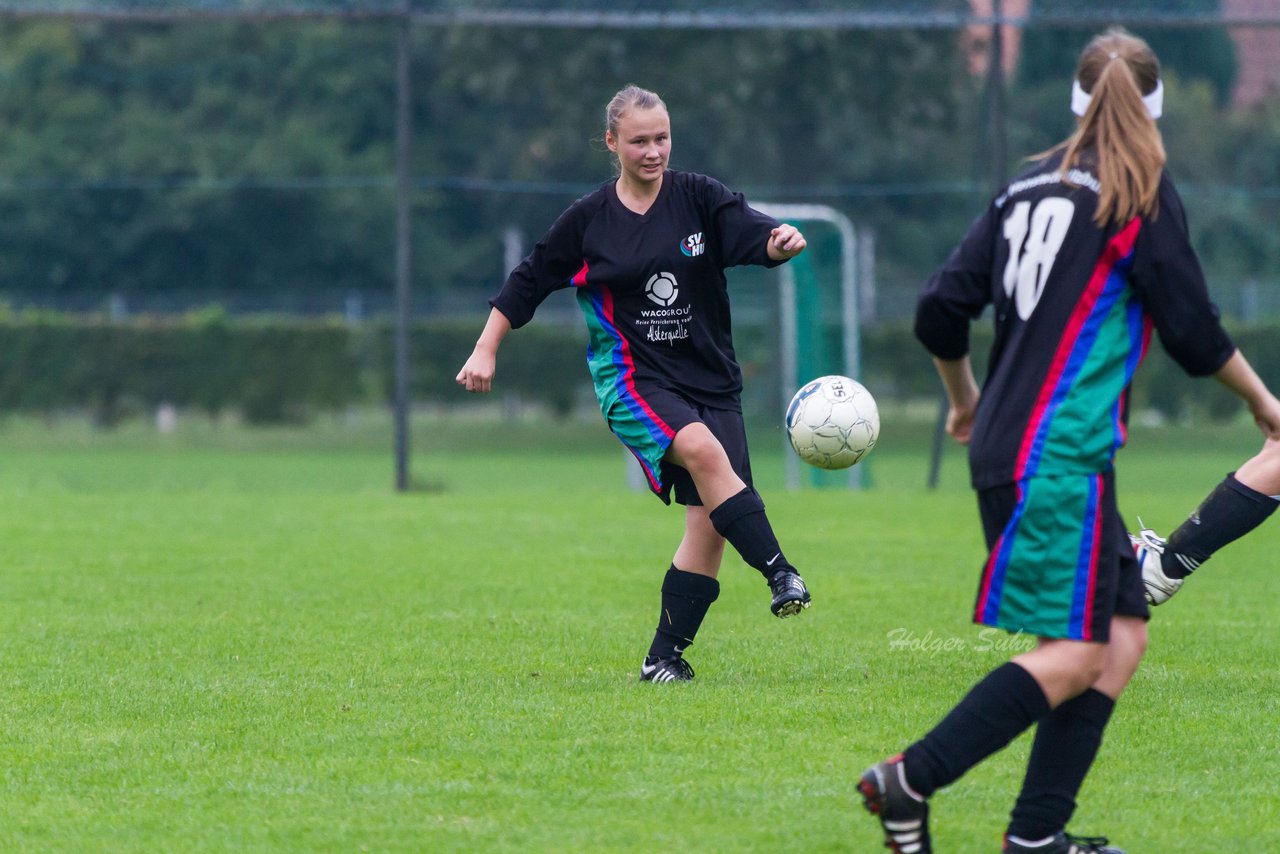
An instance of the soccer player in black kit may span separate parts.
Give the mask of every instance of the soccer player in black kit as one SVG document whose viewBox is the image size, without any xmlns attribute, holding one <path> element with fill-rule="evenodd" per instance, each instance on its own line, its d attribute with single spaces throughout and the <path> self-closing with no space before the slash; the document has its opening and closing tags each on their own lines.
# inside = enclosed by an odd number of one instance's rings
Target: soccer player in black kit
<svg viewBox="0 0 1280 854">
<path fill-rule="evenodd" d="M 928 799 L 1033 725 L 1037 726 L 1025 777 L 1002 843 L 1009 854 L 1119 854 L 1105 839 L 1068 836 L 1065 830 L 1113 709 L 1146 650 L 1148 609 L 1138 562 L 1117 508 L 1113 458 L 1126 439 L 1127 392 L 1154 327 L 1168 353 L 1191 375 L 1216 377 L 1244 399 L 1269 434 L 1280 425 L 1273 399 L 1220 325 L 1190 241 L 1182 204 L 1165 167 L 1165 151 L 1155 121 L 1163 110 L 1158 61 L 1146 43 L 1120 29 L 1093 38 L 1080 57 L 1071 98 L 1078 129 L 1000 192 L 923 290 L 917 308 L 915 332 L 933 357 L 949 397 L 948 433 L 969 446 L 970 467 L 988 549 L 973 615 L 974 622 L 1038 637 L 1038 645 L 987 674 L 927 735 L 864 773 L 858 784 L 866 808 L 879 817 L 888 848 L 907 854 L 929 854 Z M 969 326 L 991 304 L 996 328 L 988 376 L 980 392 L 969 361 Z"/>
<path fill-rule="evenodd" d="M 695 674 L 682 656 L 719 593 L 718 575 L 726 540 L 769 582 L 772 612 L 780 618 L 797 614 L 810 605 L 809 590 L 781 550 L 752 481 L 740 401 L 742 375 L 733 350 L 725 268 L 745 264 L 775 266 L 799 254 L 807 245 L 800 231 L 751 209 L 742 197 L 708 176 L 667 169 L 672 137 L 666 104 L 654 93 L 630 85 L 616 94 L 606 109 L 606 145 L 617 157 L 620 175 L 571 205 L 508 278 L 497 297 L 474 350 L 455 379 L 470 392 L 488 392 L 494 377 L 497 348 L 507 332 L 528 322 L 539 304 L 556 289 L 573 288 L 589 330 L 588 364 L 603 415 L 612 431 L 637 458 L 655 495 L 686 506 L 686 529 L 662 584 L 659 624 L 639 676 L 643 682 L 689 681 Z"/>
</svg>

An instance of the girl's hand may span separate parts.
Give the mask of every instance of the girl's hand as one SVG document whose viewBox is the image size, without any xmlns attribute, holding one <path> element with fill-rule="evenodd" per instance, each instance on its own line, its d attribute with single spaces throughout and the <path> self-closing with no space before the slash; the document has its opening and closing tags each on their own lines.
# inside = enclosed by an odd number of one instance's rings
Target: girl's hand
<svg viewBox="0 0 1280 854">
<path fill-rule="evenodd" d="M 790 259 L 801 253 L 805 248 L 807 243 L 801 232 L 793 226 L 788 224 L 783 224 L 771 230 L 766 252 L 772 260 L 778 261 Z"/>
<path fill-rule="evenodd" d="M 977 400 L 962 405 L 951 404 L 946 420 L 946 432 L 961 444 L 967 445 L 971 438 L 974 419 L 976 412 Z"/>
<path fill-rule="evenodd" d="M 1280 400 L 1268 393 L 1265 397 L 1255 403 L 1251 403 L 1249 407 L 1255 421 L 1259 428 L 1267 439 L 1272 440 L 1280 439 Z"/>
<path fill-rule="evenodd" d="M 465 387 L 468 392 L 477 393 L 486 393 L 491 390 L 496 368 L 496 354 L 492 351 L 477 346 L 456 377 L 456 382 Z"/>
</svg>

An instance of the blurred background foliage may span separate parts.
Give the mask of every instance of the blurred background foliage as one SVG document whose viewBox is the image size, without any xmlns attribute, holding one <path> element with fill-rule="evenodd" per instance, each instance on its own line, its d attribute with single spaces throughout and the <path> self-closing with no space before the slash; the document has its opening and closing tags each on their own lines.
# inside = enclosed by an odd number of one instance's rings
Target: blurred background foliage
<svg viewBox="0 0 1280 854">
<path fill-rule="evenodd" d="M 391 396 L 394 200 L 395 4 L 360 1 L 383 17 L 0 18 L 0 410 L 41 412 L 86 406 L 104 426 L 163 401 L 215 414 L 231 408 L 256 421 L 288 421 Z M 712 174 L 756 201 L 829 204 L 875 238 L 875 313 L 864 318 L 864 357 L 879 394 L 902 398 L 931 394 L 936 381 L 906 326 L 916 291 L 986 203 L 996 183 L 1070 132 L 1069 87 L 1079 49 L 1104 26 L 1097 6 L 1076 0 L 1035 0 L 1015 40 L 998 111 L 987 74 L 990 28 L 953 25 L 794 29 L 569 28 L 422 23 L 412 29 L 414 399 L 448 403 L 462 399 L 451 379 L 507 270 L 568 204 L 613 174 L 603 140 L 603 105 L 631 81 L 664 94 L 674 121 L 673 167 Z M 1135 27 L 1162 56 L 1167 93 L 1162 130 L 1207 275 L 1223 310 L 1258 350 L 1264 375 L 1280 376 L 1280 357 L 1265 345 L 1280 313 L 1280 93 L 1274 88 L 1245 102 L 1234 96 L 1243 70 L 1237 29 L 1221 26 L 1219 0 L 1112 0 L 1117 16 L 1158 7 L 1187 25 Z M 561 413 L 583 403 L 580 321 L 570 299 L 552 299 L 504 359 L 506 388 Z M 772 279 L 747 271 L 734 275 L 738 351 L 750 378 L 769 372 L 776 339 Z M 900 15 L 971 15 L 965 0 L 896 3 L 813 0 L 790 10 L 881 9 Z M 1164 368 L 1153 371 L 1170 394 L 1150 404 L 1172 416 L 1197 403 Z M 837 279 L 830 237 L 815 227 L 814 263 L 827 283 Z M 547 3 L 422 3 L 418 10 L 532 8 Z M 671 4 L 712 13 L 777 5 L 717 1 Z M 761 412 L 775 405 L 772 386 L 761 389 Z M 136 10 L 148 4 L 132 0 L 107 5 Z"/>
<path fill-rule="evenodd" d="M 99 309 L 114 295 L 127 305 L 166 311 L 215 302 L 231 310 L 340 311 L 353 292 L 371 313 L 389 307 L 392 275 L 393 26 L 385 20 L 157 21 L 7 20 L 0 24 L 0 217 L 0 293 L 14 304 Z M 984 78 L 973 63 L 986 48 L 952 29 L 799 31 L 615 30 L 421 25 L 414 30 L 414 283 L 419 314 L 479 311 L 505 275 L 504 234 L 513 229 L 526 250 L 567 204 L 612 174 L 601 139 L 603 106 L 618 87 L 632 81 L 664 93 L 675 124 L 673 166 L 713 174 L 756 200 L 829 203 L 877 235 L 877 281 L 887 314 L 903 314 L 922 278 L 939 262 L 992 190 Z M 1173 172 L 1188 199 L 1193 229 L 1212 279 L 1233 294 L 1247 279 L 1276 283 L 1280 259 L 1280 141 L 1280 99 L 1274 95 L 1246 108 L 1230 103 L 1237 62 L 1226 29 L 1198 25 L 1145 32 L 1165 60 L 1169 111 L 1162 123 Z M 1028 26 L 1006 96 L 1007 174 L 1070 131 L 1067 91 L 1077 50 L 1098 27 L 1051 28 Z M 1187 8 L 1213 7 L 1213 0 L 1179 0 Z"/>
</svg>

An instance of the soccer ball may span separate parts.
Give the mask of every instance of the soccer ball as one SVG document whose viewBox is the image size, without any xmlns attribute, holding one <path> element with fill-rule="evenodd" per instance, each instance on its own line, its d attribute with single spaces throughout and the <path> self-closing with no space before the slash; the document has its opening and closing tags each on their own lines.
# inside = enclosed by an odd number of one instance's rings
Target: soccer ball
<svg viewBox="0 0 1280 854">
<path fill-rule="evenodd" d="M 791 445 L 803 461 L 823 469 L 844 469 L 856 464 L 874 448 L 879 435 L 879 415 L 875 400 L 864 386 L 848 377 L 833 375 L 815 379 L 804 385 L 791 400 L 786 413 L 786 425 Z"/>
</svg>

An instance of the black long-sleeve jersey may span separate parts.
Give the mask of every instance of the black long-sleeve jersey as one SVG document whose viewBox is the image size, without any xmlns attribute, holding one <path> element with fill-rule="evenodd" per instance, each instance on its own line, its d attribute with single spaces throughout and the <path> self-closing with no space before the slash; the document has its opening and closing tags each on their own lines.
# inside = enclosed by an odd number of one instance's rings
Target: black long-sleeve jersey
<svg viewBox="0 0 1280 854">
<path fill-rule="evenodd" d="M 511 273 L 498 295 L 489 302 L 517 328 L 528 322 L 539 304 L 555 290 L 573 286 L 589 330 L 588 363 L 603 410 L 619 399 L 632 399 L 637 383 L 650 383 L 676 391 L 698 404 L 738 410 L 743 377 L 734 352 L 725 268 L 742 264 L 777 265 L 767 256 L 767 241 L 777 221 L 749 207 L 742 196 L 704 175 L 668 170 L 657 197 L 646 214 L 637 214 L 620 203 L 613 180 L 574 203 L 560 216 L 530 254 Z"/>
<path fill-rule="evenodd" d="M 1158 215 L 1100 229 L 1094 222 L 1099 184 L 1086 159 L 1064 177 L 1059 174 L 1060 155 L 1052 156 L 1015 179 L 994 199 L 944 265 L 925 285 L 917 306 L 915 334 L 933 355 L 948 361 L 967 355 L 969 324 L 990 303 L 994 309 L 995 335 L 989 367 L 975 418 L 969 452 L 973 486 L 978 489 L 1020 481 L 1035 476 L 1108 472 L 1126 437 L 1129 384 L 1145 352 L 1153 324 L 1167 352 L 1192 376 L 1210 375 L 1223 366 L 1236 349 L 1220 322 L 1190 240 L 1183 205 L 1167 172 L 1161 175 Z"/>
</svg>

